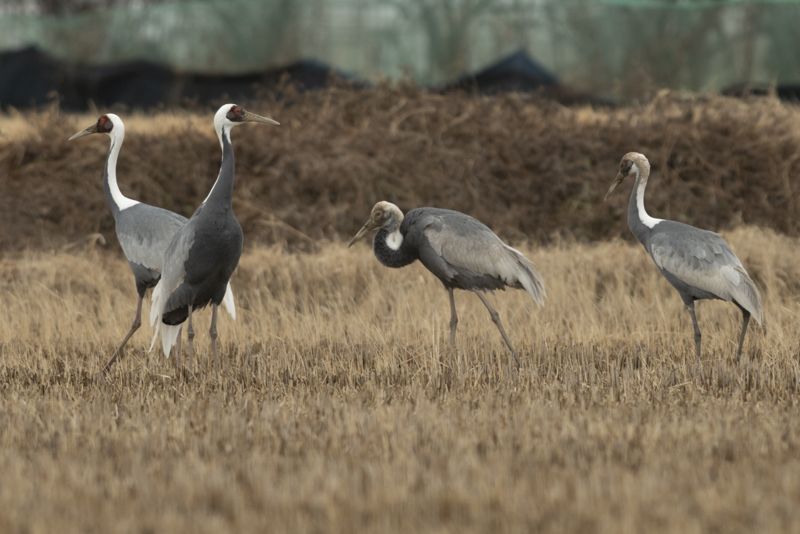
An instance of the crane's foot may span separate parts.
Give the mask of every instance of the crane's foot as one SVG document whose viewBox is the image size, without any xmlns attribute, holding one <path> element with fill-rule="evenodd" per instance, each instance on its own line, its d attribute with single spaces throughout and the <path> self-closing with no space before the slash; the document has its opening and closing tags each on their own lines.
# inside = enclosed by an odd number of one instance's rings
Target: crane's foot
<svg viewBox="0 0 800 534">
<path fill-rule="evenodd" d="M 694 369 L 694 373 L 696 377 L 698 382 L 703 385 L 706 385 L 706 375 L 703 364 L 698 357 L 695 362 Z"/>
<path fill-rule="evenodd" d="M 110 374 L 104 369 L 103 370 L 96 372 L 92 375 L 94 380 L 94 382 L 98 383 L 111 384 Z"/>
<path fill-rule="evenodd" d="M 507 363 L 506 372 L 506 378 L 511 381 L 515 381 L 519 375 L 520 367 L 520 362 L 518 357 L 514 351 L 512 351 Z"/>
</svg>

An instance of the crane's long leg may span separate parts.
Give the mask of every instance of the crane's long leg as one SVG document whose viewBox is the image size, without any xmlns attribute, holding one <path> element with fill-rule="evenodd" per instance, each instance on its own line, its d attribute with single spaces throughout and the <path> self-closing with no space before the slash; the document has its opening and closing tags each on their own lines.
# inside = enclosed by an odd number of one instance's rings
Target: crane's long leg
<svg viewBox="0 0 800 534">
<path fill-rule="evenodd" d="M 179 362 L 181 357 L 182 339 L 182 327 L 178 335 L 176 342 L 175 349 L 175 362 L 176 368 L 180 368 Z"/>
<path fill-rule="evenodd" d="M 702 335 L 698 323 L 695 311 L 695 305 L 693 300 L 687 306 L 689 312 L 693 323 L 696 358 L 698 367 L 698 369 L 702 369 L 701 358 L 701 341 Z"/>
<path fill-rule="evenodd" d="M 737 353 L 737 362 L 741 361 L 741 357 L 743 346 L 751 315 L 750 312 L 743 309 L 742 311 L 743 317 L 741 334 L 740 335 Z"/>
<path fill-rule="evenodd" d="M 192 368 L 194 356 L 194 349 L 193 342 L 195 334 L 192 323 L 192 305 L 188 306 L 187 327 L 187 365 Z"/>
<path fill-rule="evenodd" d="M 449 341 L 451 346 L 455 346 L 456 338 L 456 330 L 458 323 L 458 318 L 456 309 L 454 296 L 454 292 L 453 288 L 447 288 L 448 290 L 450 306 L 451 315 L 450 324 L 450 334 Z"/>
<path fill-rule="evenodd" d="M 212 357 L 214 361 L 214 365 L 217 365 L 218 358 L 217 347 L 217 339 L 218 335 L 217 328 L 217 317 L 218 305 L 212 303 L 212 314 L 210 327 L 209 334 L 211 341 Z"/>
<path fill-rule="evenodd" d="M 125 345 L 132 336 L 141 326 L 141 315 L 143 299 L 143 294 L 139 294 L 135 316 L 130 328 L 127 334 L 105 365 L 103 369 L 103 373 L 107 373 L 120 356 Z"/>
<path fill-rule="evenodd" d="M 517 370 L 519 370 L 520 364 L 518 357 L 507 335 L 497 312 L 482 293 L 478 291 L 473 291 L 480 299 L 489 312 L 492 320 L 498 329 L 513 358 Z M 509 375 L 511 374 L 512 362 L 509 357 Z"/>
</svg>

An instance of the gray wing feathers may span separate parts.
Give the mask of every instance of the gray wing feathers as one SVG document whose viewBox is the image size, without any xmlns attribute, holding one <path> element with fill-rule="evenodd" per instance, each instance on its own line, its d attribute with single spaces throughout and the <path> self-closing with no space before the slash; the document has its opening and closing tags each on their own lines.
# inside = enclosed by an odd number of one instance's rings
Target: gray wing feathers
<svg viewBox="0 0 800 534">
<path fill-rule="evenodd" d="M 130 261 L 157 272 L 161 272 L 164 254 L 178 230 L 184 226 L 186 219 L 170 211 L 147 205 L 140 204 L 119 213 L 116 227 L 117 236 L 126 258 Z"/>
<path fill-rule="evenodd" d="M 537 304 L 542 306 L 546 297 L 546 293 L 542 277 L 536 270 L 531 261 L 515 249 L 509 246 L 505 245 L 507 249 L 513 253 L 521 271 L 518 275 L 519 282 L 522 286 L 530 295 Z"/>
<path fill-rule="evenodd" d="M 757 288 L 739 259 L 735 255 L 721 236 L 712 232 L 692 228 L 679 232 L 654 233 L 650 241 L 650 252 L 657 266 L 688 285 L 712 294 L 723 300 L 736 302 L 750 313 L 761 325 L 763 318 L 761 298 Z"/>
<path fill-rule="evenodd" d="M 538 305 L 542 305 L 546 296 L 542 279 L 530 261 L 518 251 L 507 245 L 486 226 L 473 218 L 457 212 L 447 212 L 443 214 L 432 214 L 421 218 L 422 232 L 434 252 L 454 271 L 466 271 L 474 274 L 494 277 L 510 287 L 524 288 Z"/>
</svg>

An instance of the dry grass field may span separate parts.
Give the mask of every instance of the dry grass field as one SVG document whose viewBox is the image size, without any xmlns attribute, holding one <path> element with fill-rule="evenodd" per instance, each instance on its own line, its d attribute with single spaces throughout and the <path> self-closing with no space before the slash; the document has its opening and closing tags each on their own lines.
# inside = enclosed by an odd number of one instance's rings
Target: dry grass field
<svg viewBox="0 0 800 534">
<path fill-rule="evenodd" d="M 456 297 L 461 313 L 457 352 L 447 350 L 447 293 L 420 265 L 393 271 L 380 266 L 367 248 L 328 243 L 309 253 L 289 253 L 278 247 L 248 246 L 233 280 L 240 318 L 234 323 L 221 316 L 222 369 L 208 363 L 207 311 L 198 322 L 199 366 L 194 373 L 179 374 L 163 356 L 146 352 L 151 330 L 142 328 L 107 381 L 95 374 L 128 326 L 136 299 L 127 266 L 115 252 L 79 245 L 70 249 L 8 253 L 0 264 L 0 532 L 533 532 L 800 532 L 800 396 L 800 248 L 796 239 L 751 227 L 740 227 L 725 234 L 763 291 L 768 329 L 752 327 L 741 365 L 733 362 L 739 312 L 728 304 L 705 302 L 697 307 L 705 343 L 704 376 L 695 375 L 690 321 L 678 298 L 638 245 L 618 240 L 588 244 L 555 241 L 545 247 L 521 244 L 543 274 L 550 298 L 541 310 L 522 292 L 512 290 L 493 297 L 524 362 L 516 382 L 504 378 L 505 347 L 476 297 L 459 292 Z"/>
</svg>

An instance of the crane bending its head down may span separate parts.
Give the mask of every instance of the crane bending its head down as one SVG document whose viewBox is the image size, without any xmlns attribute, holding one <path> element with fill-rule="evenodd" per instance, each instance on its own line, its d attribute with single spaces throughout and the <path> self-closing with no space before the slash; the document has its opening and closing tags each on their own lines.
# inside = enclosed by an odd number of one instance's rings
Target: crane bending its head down
<svg viewBox="0 0 800 534">
<path fill-rule="evenodd" d="M 374 206 L 371 211 L 369 218 L 357 233 L 348 243 L 348 248 L 363 238 L 371 231 L 384 226 L 389 232 L 387 239 L 387 245 L 394 250 L 397 250 L 402 242 L 403 237 L 399 230 L 404 218 L 402 211 L 396 205 L 386 201 L 379 201 Z"/>
<path fill-rule="evenodd" d="M 387 267 L 399 268 L 418 260 L 441 281 L 449 295 L 451 312 L 450 341 L 454 345 L 457 319 L 453 290 L 460 289 L 474 292 L 488 309 L 518 368 L 519 361 L 497 313 L 482 293 L 510 287 L 524 289 L 537 304 L 542 304 L 545 297 L 544 285 L 532 262 L 518 251 L 504 243 L 489 227 L 469 215 L 452 210 L 429 207 L 412 209 L 405 215 L 396 205 L 382 200 L 375 204 L 368 219 L 347 245 L 351 246 L 373 230 L 377 230 L 373 243 L 373 250 L 378 260 Z"/>
</svg>

